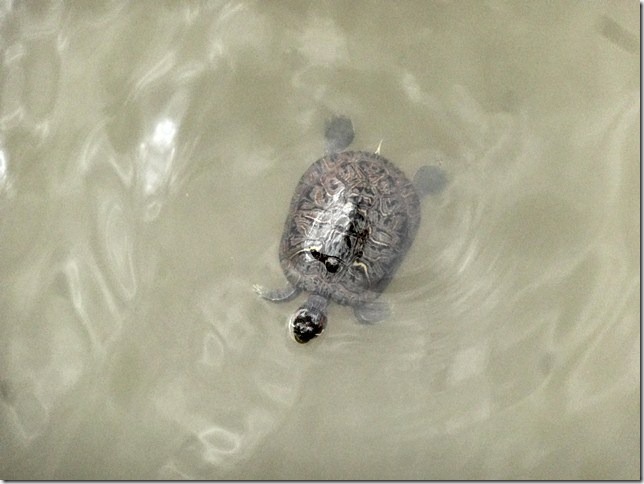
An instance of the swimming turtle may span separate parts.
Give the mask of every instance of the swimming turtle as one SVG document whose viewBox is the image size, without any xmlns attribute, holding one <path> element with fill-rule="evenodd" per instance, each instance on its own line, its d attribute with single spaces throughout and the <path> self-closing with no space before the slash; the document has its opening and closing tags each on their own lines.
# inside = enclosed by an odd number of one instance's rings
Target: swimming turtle
<svg viewBox="0 0 644 484">
<path fill-rule="evenodd" d="M 275 302 L 290 301 L 303 291 L 310 293 L 308 299 L 294 314 L 289 323 L 289 333 L 298 343 L 305 343 L 322 333 L 326 326 L 326 309 L 329 301 L 352 307 L 359 322 L 378 322 L 389 315 L 388 304 L 377 299 L 390 282 L 415 238 L 420 221 L 420 198 L 443 187 L 446 181 L 443 171 L 433 166 L 424 166 L 416 174 L 412 182 L 391 162 L 377 152 L 357 151 L 343 151 L 353 142 L 354 132 L 351 120 L 343 116 L 335 116 L 325 125 L 326 155 L 312 164 L 301 178 L 295 190 L 285 224 L 279 251 L 280 263 L 289 284 L 283 288 L 271 290 L 255 285 L 255 290 L 262 298 Z"/>
</svg>

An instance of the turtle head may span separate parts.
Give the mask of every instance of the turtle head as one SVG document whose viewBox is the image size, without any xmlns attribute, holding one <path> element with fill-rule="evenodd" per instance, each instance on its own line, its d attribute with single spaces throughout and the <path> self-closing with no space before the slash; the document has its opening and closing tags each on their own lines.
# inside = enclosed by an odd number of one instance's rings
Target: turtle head
<svg viewBox="0 0 644 484">
<path fill-rule="evenodd" d="M 326 311 L 327 300 L 319 296 L 312 295 L 303 306 L 300 307 L 294 314 L 289 323 L 289 333 L 297 343 L 306 343 L 318 336 L 324 331 L 327 322 Z"/>
</svg>

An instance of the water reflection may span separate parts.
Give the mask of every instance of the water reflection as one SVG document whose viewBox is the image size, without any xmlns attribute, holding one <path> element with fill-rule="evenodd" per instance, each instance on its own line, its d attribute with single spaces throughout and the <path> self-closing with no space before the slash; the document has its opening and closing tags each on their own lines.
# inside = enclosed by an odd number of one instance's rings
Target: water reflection
<svg viewBox="0 0 644 484">
<path fill-rule="evenodd" d="M 216 465 L 220 465 L 224 463 L 227 455 L 234 455 L 240 445 L 240 437 L 237 433 L 218 427 L 212 427 L 201 433 L 198 437 L 204 446 L 203 457 L 206 461 Z"/>
<path fill-rule="evenodd" d="M 639 10 L 636 3 L 458 2 L 143 2 L 77 3 L 4 2 L 0 6 L 0 49 L 3 53 L 0 124 L 0 282 L 0 419 L 4 422 L 0 466 L 8 478 L 391 479 L 610 479 L 639 477 L 639 169 Z M 286 333 L 288 310 L 258 302 L 250 287 L 262 273 L 280 277 L 276 248 L 293 188 L 306 166 L 321 156 L 324 119 L 337 112 L 351 115 L 357 127 L 356 147 L 375 149 L 383 138 L 382 152 L 409 174 L 438 158 L 451 179 L 442 196 L 424 203 L 418 237 L 385 297 L 392 303 L 392 317 L 378 326 L 358 326 L 347 308 L 329 308 L 333 328 L 320 346 L 294 347 Z"/>
<path fill-rule="evenodd" d="M 142 142 L 139 148 L 139 156 L 143 162 L 142 171 L 144 183 L 143 187 L 146 195 L 151 195 L 158 191 L 161 186 L 168 181 L 168 177 L 171 169 L 175 151 L 174 141 L 177 130 L 177 126 L 174 121 L 167 119 L 161 119 L 154 127 L 153 132 L 150 136 L 148 141 Z"/>
<path fill-rule="evenodd" d="M 168 374 L 169 381 L 160 380 L 156 393 L 156 405 L 166 415 L 178 421 L 187 432 L 181 445 L 166 461 L 161 468 L 159 478 L 169 478 L 178 472 L 193 479 L 225 478 L 235 471 L 238 464 L 251 458 L 274 426 L 284 418 L 284 414 L 294 403 L 306 364 L 292 366 L 273 357 L 290 344 L 269 320 L 263 319 L 252 325 L 246 318 L 250 305 L 259 307 L 259 301 L 242 296 L 250 291 L 244 283 L 232 281 L 209 286 L 204 292 L 191 296 L 190 304 L 198 308 L 192 328 L 193 336 L 186 343 L 192 351 L 199 349 L 188 378 Z M 240 301 L 236 306 L 227 303 L 232 300 Z M 180 333 L 182 328 L 172 328 Z M 247 358 L 250 352 L 254 358 Z"/>
<path fill-rule="evenodd" d="M 5 149 L 2 149 L 2 145 L 0 142 L 0 192 L 8 193 L 11 187 L 9 176 L 9 162 L 7 154 Z"/>
<path fill-rule="evenodd" d="M 172 191 L 172 184 L 183 164 L 190 160 L 181 160 L 177 167 L 177 139 L 181 123 L 189 103 L 190 98 L 185 89 L 179 89 L 171 95 L 170 99 L 159 107 L 155 106 L 156 100 L 147 100 L 150 104 L 150 114 L 151 122 L 147 126 L 147 132 L 138 146 L 137 155 L 139 162 L 139 173 L 144 206 L 144 219 L 149 221 L 155 219 L 166 202 L 168 196 Z"/>
</svg>

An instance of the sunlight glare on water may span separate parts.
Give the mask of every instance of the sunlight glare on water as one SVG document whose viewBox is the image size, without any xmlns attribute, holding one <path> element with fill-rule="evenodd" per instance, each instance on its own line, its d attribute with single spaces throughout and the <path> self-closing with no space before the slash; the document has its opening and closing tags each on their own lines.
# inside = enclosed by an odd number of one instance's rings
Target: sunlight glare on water
<svg viewBox="0 0 644 484">
<path fill-rule="evenodd" d="M 142 1 L 136 2 L 5 2 L 0 5 L 0 251 L 0 436 L 0 479 L 639 479 L 640 413 L 639 5 L 635 2 L 249 1 Z M 357 131 L 352 150 L 378 150 L 411 178 L 420 166 L 434 165 L 448 182 L 442 191 L 423 200 L 421 225 L 412 248 L 382 299 L 391 304 L 390 319 L 375 325 L 358 325 L 350 308 L 330 305 L 326 333 L 308 345 L 297 345 L 287 335 L 287 321 L 303 299 L 275 305 L 257 298 L 252 286 L 282 287 L 285 283 L 277 255 L 291 194 L 305 168 L 324 154 L 324 125 L 333 114 L 349 115 Z"/>
</svg>

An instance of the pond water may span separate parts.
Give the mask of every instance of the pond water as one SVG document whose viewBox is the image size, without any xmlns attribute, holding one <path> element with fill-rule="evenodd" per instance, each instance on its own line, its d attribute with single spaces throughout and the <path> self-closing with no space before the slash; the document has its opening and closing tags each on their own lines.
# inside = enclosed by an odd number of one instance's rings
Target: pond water
<svg viewBox="0 0 644 484">
<path fill-rule="evenodd" d="M 637 2 L 422 1 L 274 2 L 5 2 L 0 8 L 0 281 L 0 479 L 638 479 L 640 475 L 639 6 Z M 308 345 L 298 345 L 287 336 L 287 321 L 302 299 L 278 305 L 258 299 L 252 284 L 283 285 L 277 250 L 292 191 L 304 170 L 324 152 L 323 122 L 337 112 L 351 117 L 356 128 L 354 148 L 381 152 L 410 176 L 423 164 L 440 165 L 449 181 L 444 191 L 423 201 L 421 227 L 412 248 L 383 298 L 391 304 L 391 318 L 374 326 L 356 324 L 351 309 L 332 304 L 326 333 Z"/>
</svg>

